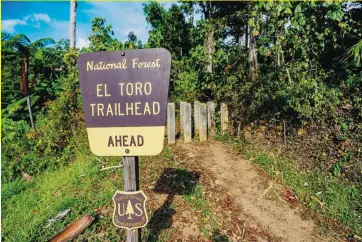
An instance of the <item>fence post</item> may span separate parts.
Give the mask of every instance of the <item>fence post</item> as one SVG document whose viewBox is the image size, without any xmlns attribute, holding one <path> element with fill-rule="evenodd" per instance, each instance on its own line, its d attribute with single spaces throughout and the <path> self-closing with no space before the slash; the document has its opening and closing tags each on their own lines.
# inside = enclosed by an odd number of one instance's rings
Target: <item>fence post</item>
<svg viewBox="0 0 362 242">
<path fill-rule="evenodd" d="M 183 121 L 184 109 L 184 103 L 186 102 L 182 101 L 180 103 L 180 135 L 183 135 L 184 133 Z"/>
<path fill-rule="evenodd" d="M 214 102 L 210 101 L 208 103 L 207 101 L 207 106 L 208 122 L 208 133 L 211 135 L 213 135 L 215 130 L 215 106 Z"/>
<path fill-rule="evenodd" d="M 200 136 L 199 135 L 199 126 L 200 110 L 200 102 L 198 101 L 194 101 L 194 137 Z"/>
<path fill-rule="evenodd" d="M 184 137 L 184 142 L 191 142 L 192 131 L 191 128 L 191 119 L 192 113 L 191 104 L 189 103 L 184 103 L 183 106 L 183 111 L 184 109 L 183 116 L 183 125 L 184 131 L 183 129 Z"/>
<path fill-rule="evenodd" d="M 200 141 L 206 141 L 207 139 L 207 107 L 205 103 L 200 103 L 199 106 L 199 133 Z"/>
<path fill-rule="evenodd" d="M 221 103 L 221 128 L 223 136 L 227 131 L 228 129 L 228 108 L 226 103 Z"/>
<path fill-rule="evenodd" d="M 173 103 L 168 103 L 167 112 L 167 124 L 168 134 L 167 132 L 168 140 L 168 144 L 176 143 L 175 142 L 175 104 Z"/>
</svg>

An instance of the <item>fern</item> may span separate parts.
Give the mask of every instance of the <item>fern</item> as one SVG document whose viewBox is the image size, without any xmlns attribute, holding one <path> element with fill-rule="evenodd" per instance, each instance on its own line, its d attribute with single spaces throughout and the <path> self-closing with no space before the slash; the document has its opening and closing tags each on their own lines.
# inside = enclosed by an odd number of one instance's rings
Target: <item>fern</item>
<svg viewBox="0 0 362 242">
<path fill-rule="evenodd" d="M 353 57 L 354 60 L 357 66 L 360 66 L 362 57 L 362 40 L 360 40 L 357 44 L 353 46 L 348 50 L 349 56 Z"/>
</svg>

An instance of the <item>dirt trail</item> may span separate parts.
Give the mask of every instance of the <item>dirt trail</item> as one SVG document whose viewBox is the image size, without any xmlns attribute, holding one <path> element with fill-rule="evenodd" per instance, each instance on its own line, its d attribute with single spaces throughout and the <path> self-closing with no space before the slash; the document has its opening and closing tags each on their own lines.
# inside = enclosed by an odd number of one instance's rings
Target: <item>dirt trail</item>
<svg viewBox="0 0 362 242">
<path fill-rule="evenodd" d="M 192 157 L 196 153 L 203 154 L 203 158 L 198 161 L 205 171 L 211 172 L 216 179 L 212 182 L 216 185 L 220 186 L 227 192 L 231 193 L 235 204 L 242 211 L 239 216 L 240 220 L 246 221 L 247 226 L 255 227 L 260 229 L 271 235 L 277 241 L 290 241 L 294 242 L 303 241 L 337 241 L 336 238 L 332 238 L 321 236 L 316 233 L 316 226 L 313 221 L 302 219 L 300 213 L 295 209 L 291 208 L 287 202 L 282 197 L 284 188 L 279 185 L 260 173 L 251 163 L 251 162 L 233 154 L 228 146 L 220 142 L 212 141 L 207 145 L 178 143 L 179 147 L 188 151 Z M 196 162 L 193 158 L 189 162 Z M 262 239 L 257 241 L 266 241 Z"/>
</svg>

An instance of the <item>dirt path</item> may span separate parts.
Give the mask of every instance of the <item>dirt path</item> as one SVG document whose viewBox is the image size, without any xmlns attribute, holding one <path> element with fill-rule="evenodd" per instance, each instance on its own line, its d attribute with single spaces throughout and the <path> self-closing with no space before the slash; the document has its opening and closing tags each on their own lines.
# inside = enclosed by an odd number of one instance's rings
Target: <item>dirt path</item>
<svg viewBox="0 0 362 242">
<path fill-rule="evenodd" d="M 248 227 L 257 228 L 268 234 L 269 239 L 261 238 L 256 237 L 257 241 L 270 241 L 270 237 L 274 241 L 290 241 L 294 242 L 301 241 L 337 241 L 337 239 L 318 235 L 316 232 L 316 226 L 313 221 L 302 219 L 300 213 L 297 209 L 293 209 L 282 197 L 285 190 L 282 186 L 272 181 L 255 168 L 249 161 L 233 154 L 228 146 L 219 142 L 213 141 L 208 144 L 194 143 L 185 144 L 181 143 L 177 144 L 178 149 L 183 149 L 191 158 L 198 154 L 203 154 L 196 159 L 189 159 L 190 162 L 197 162 L 196 166 L 201 166 L 204 172 L 210 172 L 214 178 L 212 186 L 217 186 L 222 187 L 225 192 L 231 194 L 234 205 L 239 208 L 241 212 L 236 215 L 240 221 L 244 221 Z"/>
</svg>

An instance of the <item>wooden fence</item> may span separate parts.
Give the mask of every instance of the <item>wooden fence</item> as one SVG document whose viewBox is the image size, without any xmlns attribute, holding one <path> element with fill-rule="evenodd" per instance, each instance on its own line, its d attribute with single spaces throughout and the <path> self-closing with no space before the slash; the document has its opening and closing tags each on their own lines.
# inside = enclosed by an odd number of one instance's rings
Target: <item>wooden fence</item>
<svg viewBox="0 0 362 242">
<path fill-rule="evenodd" d="M 214 102 L 202 103 L 196 100 L 193 105 L 193 113 L 191 104 L 186 102 L 180 102 L 180 133 L 183 138 L 184 142 L 192 142 L 192 127 L 194 128 L 194 138 L 198 137 L 200 141 L 206 141 L 209 135 L 213 135 L 215 132 L 215 121 L 216 111 L 215 113 L 216 106 Z M 175 116 L 176 109 L 174 103 L 168 103 L 167 112 L 167 129 L 168 143 L 170 144 L 175 143 L 176 137 L 176 114 Z M 228 128 L 228 108 L 225 103 L 221 103 L 220 110 L 221 129 L 222 133 L 227 132 Z M 192 126 L 192 120 L 195 124 Z"/>
</svg>

